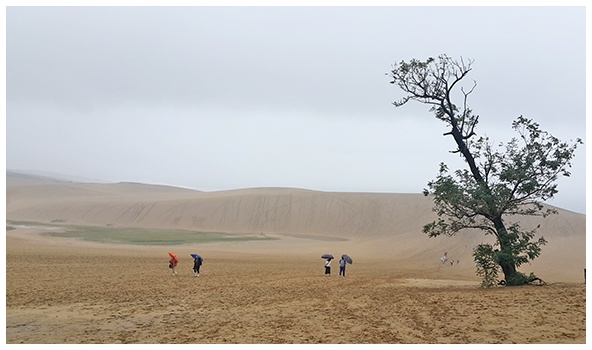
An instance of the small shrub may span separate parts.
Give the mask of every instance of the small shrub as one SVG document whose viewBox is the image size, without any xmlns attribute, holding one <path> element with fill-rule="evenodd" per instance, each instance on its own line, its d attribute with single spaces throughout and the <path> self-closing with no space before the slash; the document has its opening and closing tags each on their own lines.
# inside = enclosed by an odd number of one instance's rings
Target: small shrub
<svg viewBox="0 0 592 350">
<path fill-rule="evenodd" d="M 479 244 L 474 250 L 473 255 L 475 259 L 476 267 L 476 274 L 482 278 L 481 287 L 484 288 L 489 288 L 498 285 L 499 281 L 498 282 L 499 266 L 495 260 L 494 249 L 490 244 Z"/>
</svg>

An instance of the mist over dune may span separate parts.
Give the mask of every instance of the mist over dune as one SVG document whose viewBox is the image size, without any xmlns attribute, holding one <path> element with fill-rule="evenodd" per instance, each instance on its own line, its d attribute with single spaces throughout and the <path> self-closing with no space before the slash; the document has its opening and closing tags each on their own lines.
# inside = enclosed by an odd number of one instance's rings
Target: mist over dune
<svg viewBox="0 0 592 350">
<path fill-rule="evenodd" d="M 435 261 L 445 251 L 450 251 L 453 258 L 470 261 L 472 249 L 478 243 L 492 239 L 484 234 L 470 231 L 451 237 L 429 238 L 421 232 L 422 226 L 436 218 L 431 198 L 418 194 L 320 192 L 301 189 L 279 188 L 265 188 L 207 192 L 165 186 L 133 183 L 116 183 L 106 184 L 71 182 L 7 172 L 7 221 L 57 222 L 79 225 L 197 230 L 243 234 L 264 234 L 279 237 L 298 237 L 310 240 L 311 238 L 340 242 L 350 251 L 362 256 L 405 259 L 421 259 L 425 257 Z M 544 268 L 568 279 L 581 280 L 582 270 L 585 265 L 585 215 L 559 209 L 559 214 L 547 218 L 529 217 L 519 219 L 527 229 L 541 224 L 538 234 L 544 236 L 549 243 L 544 247 L 542 256 L 533 262 L 533 268 Z M 253 245 L 263 243 L 250 243 L 250 249 L 258 250 Z"/>
</svg>

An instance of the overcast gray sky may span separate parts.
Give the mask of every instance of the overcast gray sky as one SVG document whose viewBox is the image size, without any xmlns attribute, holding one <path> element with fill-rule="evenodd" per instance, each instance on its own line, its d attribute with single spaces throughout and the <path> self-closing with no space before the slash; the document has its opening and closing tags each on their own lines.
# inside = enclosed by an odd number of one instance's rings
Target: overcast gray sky
<svg viewBox="0 0 592 350">
<path fill-rule="evenodd" d="M 448 130 L 423 105 L 414 103 L 396 109 L 391 103 L 402 95 L 385 74 L 395 62 L 444 54 L 476 60 L 470 76 L 478 85 L 469 102 L 481 117 L 478 132 L 500 142 L 515 136 L 510 123 L 520 115 L 536 120 L 542 127 L 563 140 L 585 138 L 585 7 L 220 7 L 10 7 L 6 9 L 7 106 L 6 121 L 6 167 L 11 170 L 61 174 L 77 178 L 109 182 L 130 181 L 187 187 L 207 191 L 253 187 L 294 187 L 328 191 L 419 193 L 435 175 L 442 160 L 453 169 L 464 166 L 458 157 L 449 153 L 455 146 L 452 138 L 441 135 Z M 574 159 L 571 178 L 561 180 L 554 205 L 585 213 L 585 146 L 581 146 Z"/>
</svg>

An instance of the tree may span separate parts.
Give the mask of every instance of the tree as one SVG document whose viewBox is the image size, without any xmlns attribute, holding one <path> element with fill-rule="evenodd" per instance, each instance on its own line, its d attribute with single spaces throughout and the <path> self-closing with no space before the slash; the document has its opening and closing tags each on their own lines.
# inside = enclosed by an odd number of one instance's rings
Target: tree
<svg viewBox="0 0 592 350">
<path fill-rule="evenodd" d="M 539 124 L 520 115 L 511 125 L 519 136 L 496 146 L 486 137 L 479 137 L 475 131 L 479 118 L 469 107 L 467 100 L 477 86 L 474 80 L 467 89 L 462 82 L 472 70 L 473 60 L 454 60 L 443 54 L 436 59 L 430 57 L 424 62 L 415 59 L 394 64 L 389 75 L 392 79 L 391 83 L 399 87 L 406 94 L 403 98 L 392 103 L 398 107 L 410 101 L 416 101 L 431 106 L 430 111 L 451 129 L 443 135 L 453 137 L 456 144 L 455 153 L 459 153 L 468 167 L 450 174 L 446 165 L 441 162 L 439 174 L 435 180 L 429 182 L 424 194 L 433 196 L 438 219 L 424 226 L 422 231 L 432 237 L 443 235 L 451 236 L 465 229 L 478 229 L 495 236 L 495 245 L 479 245 L 475 251 L 482 259 L 488 258 L 500 267 L 508 285 L 524 284 L 529 278 L 517 271 L 517 267 L 538 257 L 546 240 L 542 237 L 535 239 L 536 230 L 523 230 L 517 222 L 509 223 L 508 217 L 513 218 L 521 215 L 545 217 L 557 211 L 540 203 L 552 198 L 557 192 L 557 180 L 559 176 L 570 176 L 569 170 L 577 146 L 583 142 L 579 139 L 572 143 L 563 142 L 540 128 Z M 497 271 L 484 271 L 482 275 L 497 276 Z M 458 104 L 452 102 L 456 99 Z"/>
</svg>

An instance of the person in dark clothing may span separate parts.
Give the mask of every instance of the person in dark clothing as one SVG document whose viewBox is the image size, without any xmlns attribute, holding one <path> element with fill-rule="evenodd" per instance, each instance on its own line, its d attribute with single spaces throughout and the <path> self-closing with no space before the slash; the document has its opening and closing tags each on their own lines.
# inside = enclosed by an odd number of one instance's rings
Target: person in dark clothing
<svg viewBox="0 0 592 350">
<path fill-rule="evenodd" d="M 198 258 L 195 258 L 194 260 L 194 264 L 193 268 L 194 274 L 196 277 L 199 277 L 200 273 L 200 268 L 202 264 L 202 259 Z"/>
</svg>

